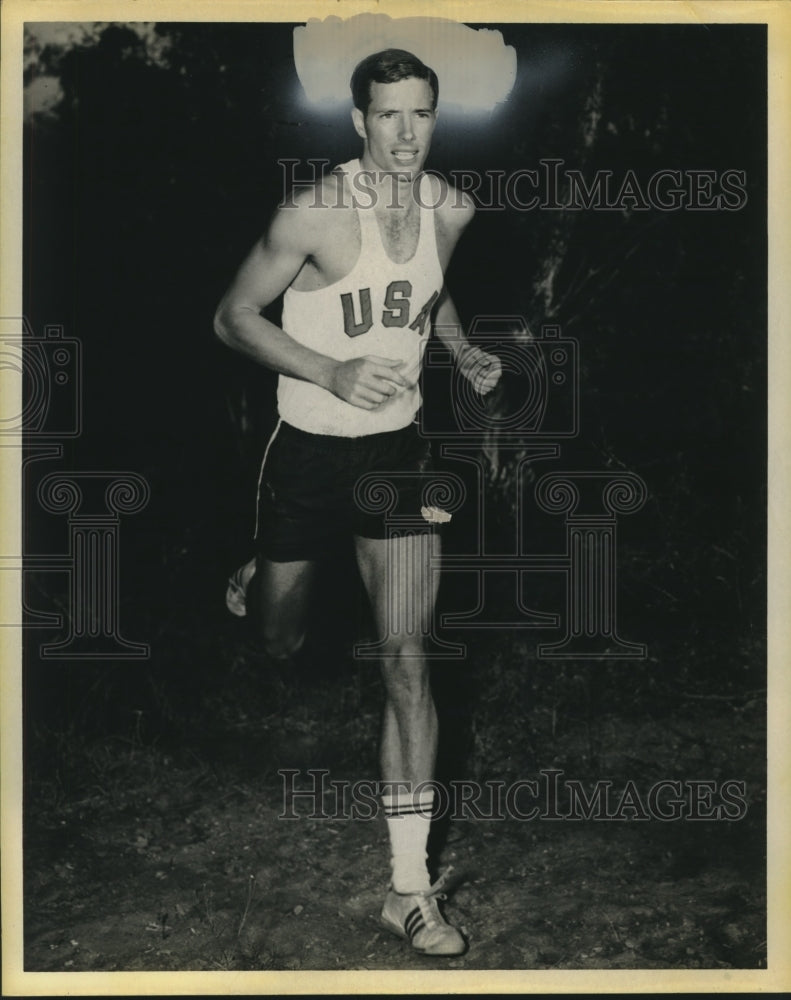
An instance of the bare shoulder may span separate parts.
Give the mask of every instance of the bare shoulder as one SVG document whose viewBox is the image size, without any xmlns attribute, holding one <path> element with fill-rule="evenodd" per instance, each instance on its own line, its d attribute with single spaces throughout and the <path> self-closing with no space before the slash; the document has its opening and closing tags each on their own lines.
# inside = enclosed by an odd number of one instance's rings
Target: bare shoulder
<svg viewBox="0 0 791 1000">
<path fill-rule="evenodd" d="M 438 174 L 427 174 L 431 187 L 431 203 L 435 208 L 442 226 L 447 231 L 459 235 L 471 221 L 475 213 L 475 206 L 471 197 L 465 192 L 459 190 L 444 177 Z"/>
<path fill-rule="evenodd" d="M 334 172 L 322 177 L 312 184 L 301 188 L 286 195 L 276 209 L 264 238 L 265 242 L 288 245 L 309 255 L 313 253 L 324 244 L 329 236 L 348 223 L 348 212 L 344 212 L 342 179 L 338 173 Z"/>
<path fill-rule="evenodd" d="M 336 168 L 332 171 L 323 175 L 310 184 L 301 185 L 298 189 L 287 194 L 281 205 L 285 208 L 311 209 L 318 212 L 347 207 L 349 200 L 345 193 L 343 175 L 340 169 Z"/>
</svg>

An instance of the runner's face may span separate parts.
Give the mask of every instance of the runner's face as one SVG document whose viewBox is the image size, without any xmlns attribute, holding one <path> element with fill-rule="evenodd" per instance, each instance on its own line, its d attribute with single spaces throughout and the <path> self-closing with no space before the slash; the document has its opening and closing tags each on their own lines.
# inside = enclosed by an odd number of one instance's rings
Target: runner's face
<svg viewBox="0 0 791 1000">
<path fill-rule="evenodd" d="M 431 88 L 427 81 L 416 78 L 408 78 L 389 84 L 371 83 L 371 101 L 365 117 L 359 109 L 353 109 L 353 118 L 356 130 L 365 142 L 362 165 L 366 169 L 393 171 L 415 175 L 420 171 L 427 156 L 436 121 Z"/>
</svg>

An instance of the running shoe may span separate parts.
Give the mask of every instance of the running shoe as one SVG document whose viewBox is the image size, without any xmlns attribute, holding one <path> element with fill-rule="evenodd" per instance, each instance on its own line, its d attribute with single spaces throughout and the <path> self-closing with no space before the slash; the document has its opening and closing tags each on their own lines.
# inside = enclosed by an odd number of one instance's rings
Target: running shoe
<svg viewBox="0 0 791 1000">
<path fill-rule="evenodd" d="M 246 604 L 247 592 L 250 582 L 256 571 L 256 560 L 254 558 L 247 563 L 240 567 L 229 579 L 225 597 L 227 609 L 237 617 L 245 617 L 247 613 Z"/>
<path fill-rule="evenodd" d="M 414 950 L 425 955 L 453 956 L 462 954 L 466 948 L 466 942 L 458 930 L 446 922 L 439 909 L 438 901 L 447 898 L 442 891 L 447 879 L 447 873 L 425 892 L 406 894 L 398 893 L 391 888 L 386 897 L 381 915 L 381 923 L 387 930 L 410 942 Z"/>
</svg>

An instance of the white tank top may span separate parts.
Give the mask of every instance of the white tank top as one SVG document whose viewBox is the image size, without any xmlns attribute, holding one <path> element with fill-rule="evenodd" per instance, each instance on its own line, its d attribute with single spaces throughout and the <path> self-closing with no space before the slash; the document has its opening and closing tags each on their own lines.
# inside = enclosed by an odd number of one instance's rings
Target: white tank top
<svg viewBox="0 0 791 1000">
<path fill-rule="evenodd" d="M 359 222 L 361 245 L 358 259 L 350 274 L 325 287 L 308 292 L 287 288 L 283 301 L 282 328 L 297 342 L 341 362 L 369 354 L 405 362 L 398 370 L 410 384 L 372 411 L 349 404 L 316 384 L 280 374 L 278 384 L 278 408 L 281 418 L 299 429 L 319 434 L 353 437 L 400 429 L 411 423 L 422 402 L 417 382 L 424 352 L 431 328 L 431 314 L 443 286 L 443 274 L 437 251 L 433 208 L 423 207 L 432 204 L 429 178 L 424 175 L 420 181 L 419 241 L 414 256 L 403 264 L 394 263 L 385 250 L 373 209 L 365 207 L 371 199 L 364 191 L 355 204 Z M 359 159 L 340 166 L 349 198 L 353 198 L 350 177 L 361 169 Z"/>
</svg>

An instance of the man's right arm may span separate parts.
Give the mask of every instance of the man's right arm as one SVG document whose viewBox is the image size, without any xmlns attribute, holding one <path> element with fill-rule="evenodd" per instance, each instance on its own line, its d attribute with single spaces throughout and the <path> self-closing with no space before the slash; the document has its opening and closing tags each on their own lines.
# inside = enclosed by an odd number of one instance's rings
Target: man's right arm
<svg viewBox="0 0 791 1000">
<path fill-rule="evenodd" d="M 310 217 L 303 207 L 278 210 L 268 230 L 253 248 L 243 263 L 216 311 L 214 322 L 215 333 L 224 343 L 255 361 L 280 373 L 307 380 L 328 388 L 334 363 L 332 359 L 301 345 L 276 325 L 262 316 L 261 311 L 270 304 L 287 288 L 313 250 L 313 229 Z"/>
<path fill-rule="evenodd" d="M 406 383 L 396 370 L 401 362 L 370 356 L 341 362 L 302 345 L 261 314 L 291 283 L 309 257 L 315 255 L 320 245 L 323 229 L 326 236 L 326 209 L 316 209 L 303 201 L 297 207 L 279 210 L 268 230 L 246 258 L 216 311 L 214 325 L 215 333 L 225 344 L 278 373 L 312 382 L 350 403 L 365 409 L 374 409 Z"/>
</svg>

